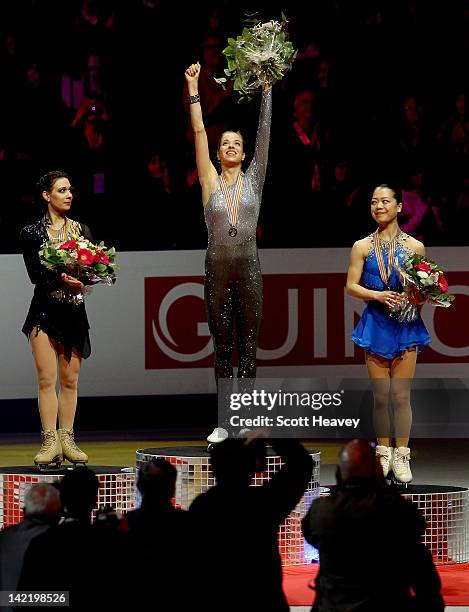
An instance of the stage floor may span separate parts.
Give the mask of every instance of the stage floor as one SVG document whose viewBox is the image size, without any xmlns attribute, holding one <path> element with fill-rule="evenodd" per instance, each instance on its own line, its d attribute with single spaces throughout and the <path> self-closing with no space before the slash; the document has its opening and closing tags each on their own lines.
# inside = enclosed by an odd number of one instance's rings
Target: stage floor
<svg viewBox="0 0 469 612">
<path fill-rule="evenodd" d="M 135 466 L 135 453 L 137 449 L 150 447 L 206 445 L 204 438 L 207 430 L 193 429 L 178 429 L 134 431 L 112 431 L 76 432 L 77 440 L 90 457 L 90 463 L 97 465 L 122 465 Z M 414 477 L 413 484 L 433 484 L 469 487 L 469 464 L 468 441 L 463 439 L 425 440 L 417 439 L 412 442 L 412 469 Z M 11 434 L 0 436 L 0 466 L 25 465 L 31 464 L 40 444 L 39 434 Z M 342 443 L 331 440 L 325 441 L 304 441 L 308 448 L 321 451 L 321 484 L 325 486 L 333 484 L 335 480 L 335 462 Z"/>
</svg>

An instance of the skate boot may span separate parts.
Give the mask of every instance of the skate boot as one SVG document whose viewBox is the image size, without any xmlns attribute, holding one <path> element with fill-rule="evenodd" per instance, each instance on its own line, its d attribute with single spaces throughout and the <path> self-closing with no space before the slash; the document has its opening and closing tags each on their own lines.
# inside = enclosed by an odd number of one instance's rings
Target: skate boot
<svg viewBox="0 0 469 612">
<path fill-rule="evenodd" d="M 394 449 L 392 460 L 392 465 L 394 476 L 394 481 L 398 484 L 404 484 L 405 486 L 412 481 L 412 474 L 410 468 L 410 448 L 402 446 Z"/>
<path fill-rule="evenodd" d="M 40 469 L 44 469 L 54 463 L 56 468 L 59 468 L 63 460 L 62 447 L 56 430 L 45 430 L 41 432 L 42 444 L 40 449 L 34 459 L 34 462 Z"/>
<path fill-rule="evenodd" d="M 64 457 L 69 461 L 75 465 L 77 464 L 81 464 L 85 465 L 88 461 L 88 457 L 76 444 L 74 440 L 74 433 L 73 429 L 68 429 L 62 428 L 58 429 L 58 433 L 63 452 Z"/>
<path fill-rule="evenodd" d="M 390 471 L 391 467 L 393 451 L 392 447 L 388 447 L 383 445 L 377 445 L 376 448 L 376 455 L 379 460 L 381 466 L 383 470 L 383 474 L 386 479 Z"/>
<path fill-rule="evenodd" d="M 209 442 L 207 449 L 210 452 L 214 445 L 219 443 L 223 441 L 228 438 L 228 433 L 225 429 L 220 427 L 216 427 L 213 431 L 207 438 L 207 442 Z"/>
</svg>

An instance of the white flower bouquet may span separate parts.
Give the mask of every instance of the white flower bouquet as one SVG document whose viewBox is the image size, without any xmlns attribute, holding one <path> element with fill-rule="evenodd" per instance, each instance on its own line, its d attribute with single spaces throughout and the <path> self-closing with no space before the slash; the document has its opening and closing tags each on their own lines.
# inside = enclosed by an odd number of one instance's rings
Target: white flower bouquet
<svg viewBox="0 0 469 612">
<path fill-rule="evenodd" d="M 228 46 L 222 51 L 227 60 L 227 66 L 224 70 L 226 77 L 216 78 L 216 82 L 224 86 L 228 79 L 233 79 L 233 89 L 239 93 L 239 102 L 249 100 L 260 86 L 267 83 L 271 85 L 282 79 L 287 71 L 291 70 L 297 52 L 288 38 L 286 27 L 287 21 L 283 13 L 281 22 L 272 20 L 263 23 L 259 21 L 249 28 L 245 27 L 240 35 L 236 39 L 228 38 Z"/>
</svg>

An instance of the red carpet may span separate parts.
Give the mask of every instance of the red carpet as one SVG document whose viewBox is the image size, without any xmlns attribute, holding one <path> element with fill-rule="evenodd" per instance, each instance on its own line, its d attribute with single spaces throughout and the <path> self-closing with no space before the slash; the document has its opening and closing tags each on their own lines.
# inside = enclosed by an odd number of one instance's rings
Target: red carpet
<svg viewBox="0 0 469 612">
<path fill-rule="evenodd" d="M 308 606 L 312 604 L 314 595 L 314 591 L 309 588 L 308 584 L 314 585 L 314 580 L 319 566 L 315 564 L 307 564 L 309 565 L 293 566 L 283 568 L 284 580 L 284 590 L 286 594 L 289 605 L 294 606 Z M 469 605 L 469 564 L 457 564 L 459 565 L 443 566 L 437 567 L 442 582 L 443 590 L 443 595 L 446 605 L 455 606 Z"/>
</svg>

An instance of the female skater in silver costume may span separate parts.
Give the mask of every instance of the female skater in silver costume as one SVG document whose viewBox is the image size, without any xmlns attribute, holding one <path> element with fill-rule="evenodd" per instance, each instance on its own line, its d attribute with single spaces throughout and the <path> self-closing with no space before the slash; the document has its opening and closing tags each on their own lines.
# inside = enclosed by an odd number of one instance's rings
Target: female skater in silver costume
<svg viewBox="0 0 469 612">
<path fill-rule="evenodd" d="M 200 63 L 190 65 L 185 72 L 189 95 L 191 124 L 194 132 L 196 159 L 205 217 L 208 233 L 208 243 L 205 268 L 205 298 L 209 326 L 215 349 L 215 380 L 233 377 L 232 357 L 235 325 L 238 354 L 238 378 L 255 379 L 257 340 L 262 313 L 262 278 L 257 250 L 256 233 L 268 155 L 271 115 L 272 93 L 270 85 L 266 83 L 263 87 L 260 116 L 253 158 L 246 172 L 242 172 L 242 163 L 245 157 L 242 134 L 229 130 L 222 134 L 216 154 L 222 170 L 219 176 L 210 158 L 208 142 L 202 116 L 198 86 Z M 219 436 L 209 437 L 209 441 L 219 441 Z"/>
</svg>

